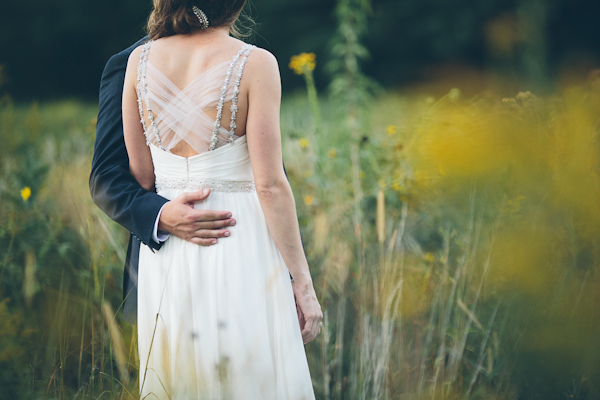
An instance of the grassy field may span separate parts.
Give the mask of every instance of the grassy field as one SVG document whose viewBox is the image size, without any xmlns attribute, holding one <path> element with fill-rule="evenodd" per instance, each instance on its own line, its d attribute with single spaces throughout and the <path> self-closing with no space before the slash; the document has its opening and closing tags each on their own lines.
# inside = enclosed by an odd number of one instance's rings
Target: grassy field
<svg viewBox="0 0 600 400">
<path fill-rule="evenodd" d="M 285 98 L 282 109 L 284 159 L 294 192 L 309 262 L 325 315 L 322 336 L 306 346 L 317 399 L 600 399 L 600 138 L 600 89 L 588 84 L 568 88 L 551 97 L 539 98 L 527 92 L 506 100 L 487 92 L 467 98 L 456 88 L 442 97 L 416 93 L 381 93 L 355 115 L 333 100 L 322 97 L 317 108 L 301 93 Z M 0 198 L 0 399 L 136 398 L 138 370 L 135 328 L 120 320 L 122 272 L 128 233 L 107 218 L 92 204 L 87 185 L 94 138 L 97 106 L 72 100 L 51 103 L 13 104 L 7 96 L 0 102 Z"/>
</svg>

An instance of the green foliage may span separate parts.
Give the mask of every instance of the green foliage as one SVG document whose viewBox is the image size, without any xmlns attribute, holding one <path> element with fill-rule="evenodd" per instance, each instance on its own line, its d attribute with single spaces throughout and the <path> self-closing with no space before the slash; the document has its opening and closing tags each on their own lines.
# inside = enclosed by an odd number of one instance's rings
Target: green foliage
<svg viewBox="0 0 600 400">
<path fill-rule="evenodd" d="M 34 103 L 30 106 L 16 105 L 6 98 L 0 107 L 0 117 L 3 122 L 0 133 L 4 145 L 0 168 L 0 265 L 0 392 L 0 397 L 16 399 L 46 394 L 50 398 L 71 398 L 77 390 L 85 388 L 90 394 L 102 388 L 114 387 L 114 382 L 94 381 L 98 370 L 111 369 L 110 347 L 104 352 L 107 336 L 94 337 L 94 328 L 102 332 L 104 318 L 99 312 L 104 300 L 104 287 L 108 284 L 111 288 L 106 297 L 119 304 L 120 296 L 114 276 L 121 276 L 123 249 L 115 253 L 109 240 L 97 243 L 98 227 L 109 237 L 115 236 L 125 239 L 91 204 L 87 188 L 91 144 L 94 139 L 88 128 L 96 107 L 72 102 L 57 103 L 45 106 Z"/>
<path fill-rule="evenodd" d="M 332 58 L 327 67 L 333 78 L 330 85 L 331 95 L 335 98 L 341 99 L 349 105 L 362 106 L 366 105 L 370 91 L 377 85 L 363 73 L 359 62 L 369 59 L 369 51 L 360 41 L 367 32 L 367 19 L 372 7 L 369 0 L 346 0 L 338 1 L 335 12 L 338 20 L 338 28 L 332 40 L 331 49 Z"/>
</svg>

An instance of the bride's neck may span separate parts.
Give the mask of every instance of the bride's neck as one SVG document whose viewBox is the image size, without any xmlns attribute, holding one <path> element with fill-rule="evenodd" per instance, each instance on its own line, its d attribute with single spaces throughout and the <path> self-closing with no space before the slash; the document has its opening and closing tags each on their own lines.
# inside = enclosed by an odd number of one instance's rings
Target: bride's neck
<svg viewBox="0 0 600 400">
<path fill-rule="evenodd" d="M 203 42 L 209 42 L 221 38 L 229 37 L 230 26 L 220 26 L 215 28 L 210 27 L 204 30 L 196 31 L 192 33 L 185 35 L 191 40 Z"/>
</svg>

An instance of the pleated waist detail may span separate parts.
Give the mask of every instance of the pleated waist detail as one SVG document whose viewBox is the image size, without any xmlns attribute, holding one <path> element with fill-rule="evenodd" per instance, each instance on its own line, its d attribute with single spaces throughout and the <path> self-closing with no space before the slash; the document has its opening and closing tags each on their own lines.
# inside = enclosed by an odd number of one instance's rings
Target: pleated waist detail
<svg viewBox="0 0 600 400">
<path fill-rule="evenodd" d="M 209 188 L 214 191 L 227 192 L 251 192 L 255 191 L 254 179 L 245 135 L 232 143 L 223 146 L 215 150 L 199 154 L 188 158 L 176 155 L 160 149 L 155 146 L 150 145 L 156 179 L 155 184 L 157 193 L 174 190 L 187 191 L 194 191 Z"/>
</svg>

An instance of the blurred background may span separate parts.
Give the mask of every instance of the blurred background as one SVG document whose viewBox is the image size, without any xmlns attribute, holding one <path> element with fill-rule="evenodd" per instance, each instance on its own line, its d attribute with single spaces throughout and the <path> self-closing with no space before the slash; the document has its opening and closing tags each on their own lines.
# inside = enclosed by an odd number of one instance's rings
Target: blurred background
<svg viewBox="0 0 600 400">
<path fill-rule="evenodd" d="M 364 71 L 387 88 L 427 82 L 451 72 L 468 74 L 470 79 L 493 72 L 513 81 L 523 88 L 529 88 L 531 81 L 541 87 L 551 83 L 553 78 L 565 71 L 584 74 L 598 63 L 600 43 L 600 28 L 596 22 L 600 5 L 590 0 L 485 0 L 476 2 L 461 0 L 424 0 L 420 1 L 378 0 L 372 2 L 368 17 L 369 28 L 362 42 L 371 55 L 363 64 Z M 145 23 L 153 2 L 141 0 L 96 2 L 71 0 L 57 2 L 4 0 L 0 24 L 0 64 L 5 67 L 5 87 L 17 99 L 58 99 L 68 97 L 96 99 L 99 79 L 104 65 L 110 56 L 134 43 L 144 35 Z M 274 53 L 285 67 L 285 60 L 300 52 L 315 52 L 321 63 L 331 60 L 331 39 L 337 27 L 334 11 L 336 1 L 300 0 L 254 0 L 248 8 L 249 14 L 258 22 L 252 41 Z M 287 68 L 281 68 L 286 92 L 302 85 Z M 315 71 L 318 87 L 326 86 L 331 77 L 325 69 Z"/>
<path fill-rule="evenodd" d="M 306 347 L 317 399 L 600 399 L 600 40 L 600 3 L 589 0 L 330 0 L 254 0 L 246 9 L 257 24 L 249 41 L 273 52 L 279 60 L 284 90 L 281 119 L 284 157 L 296 204 L 312 275 L 325 315 L 323 333 Z M 0 16 L 0 356 L 0 399 L 134 399 L 138 390 L 138 358 L 135 327 L 120 320 L 122 279 L 128 232 L 108 219 L 92 202 L 87 184 L 95 136 L 99 80 L 108 58 L 141 38 L 152 1 L 3 1 Z"/>
</svg>

